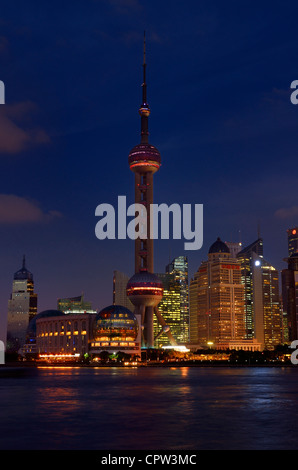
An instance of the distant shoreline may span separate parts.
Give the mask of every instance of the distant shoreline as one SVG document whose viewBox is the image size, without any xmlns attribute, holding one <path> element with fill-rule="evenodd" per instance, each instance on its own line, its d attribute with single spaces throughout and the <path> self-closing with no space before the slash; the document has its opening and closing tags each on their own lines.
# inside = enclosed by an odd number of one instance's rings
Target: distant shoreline
<svg viewBox="0 0 298 470">
<path fill-rule="evenodd" d="M 51 368 L 77 368 L 96 369 L 101 368 L 105 369 L 112 368 L 121 368 L 125 369 L 138 368 L 166 368 L 173 367 L 177 368 L 188 367 L 194 368 L 195 367 L 216 367 L 221 368 L 223 367 L 236 368 L 279 367 L 287 367 L 295 368 L 295 365 L 289 362 L 285 363 L 279 362 L 257 363 L 231 363 L 223 361 L 202 362 L 182 361 L 161 363 L 155 362 L 147 363 L 140 363 L 137 365 L 126 365 L 119 363 L 95 364 L 87 364 L 75 362 L 57 363 L 59 362 L 33 362 L 10 362 L 0 365 L 0 378 L 1 376 L 1 371 L 7 371 L 10 369 L 14 370 L 19 369 L 23 370 L 26 369 Z"/>
</svg>

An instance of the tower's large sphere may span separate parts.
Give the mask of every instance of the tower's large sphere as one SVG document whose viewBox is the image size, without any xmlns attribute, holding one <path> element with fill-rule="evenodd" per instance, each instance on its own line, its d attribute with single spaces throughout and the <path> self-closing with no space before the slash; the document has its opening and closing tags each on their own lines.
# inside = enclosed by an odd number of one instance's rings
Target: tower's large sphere
<svg viewBox="0 0 298 470">
<path fill-rule="evenodd" d="M 93 324 L 93 336 L 96 341 L 135 341 L 137 337 L 139 325 L 136 316 L 128 309 L 122 306 L 116 305 L 112 305 L 103 309 L 97 314 Z"/>
<path fill-rule="evenodd" d="M 162 299 L 163 295 L 163 285 L 161 280 L 155 275 L 146 271 L 135 274 L 128 282 L 127 287 L 127 295 L 133 305 L 138 306 L 157 306 Z"/>
<path fill-rule="evenodd" d="M 128 161 L 129 161 L 130 169 L 134 172 L 157 172 L 161 165 L 161 156 L 157 148 L 152 145 L 148 143 L 142 143 L 137 145 L 130 151 Z"/>
</svg>

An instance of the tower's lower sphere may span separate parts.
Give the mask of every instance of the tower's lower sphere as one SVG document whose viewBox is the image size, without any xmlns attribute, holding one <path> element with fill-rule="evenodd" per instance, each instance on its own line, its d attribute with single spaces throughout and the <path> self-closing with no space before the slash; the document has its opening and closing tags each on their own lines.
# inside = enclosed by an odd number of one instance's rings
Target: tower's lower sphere
<svg viewBox="0 0 298 470">
<path fill-rule="evenodd" d="M 135 274 L 128 282 L 127 287 L 127 295 L 130 300 L 134 306 L 154 307 L 158 305 L 162 299 L 163 295 L 163 285 L 161 280 L 155 275 L 146 271 Z"/>
</svg>

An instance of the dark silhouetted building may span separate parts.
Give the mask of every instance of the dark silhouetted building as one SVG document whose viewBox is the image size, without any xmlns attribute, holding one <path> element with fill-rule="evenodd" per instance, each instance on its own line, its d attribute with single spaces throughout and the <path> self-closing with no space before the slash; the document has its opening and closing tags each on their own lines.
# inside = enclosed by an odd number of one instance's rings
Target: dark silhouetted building
<svg viewBox="0 0 298 470">
<path fill-rule="evenodd" d="M 298 253 L 293 252 L 291 256 L 285 260 L 288 264 L 287 269 L 282 270 L 282 291 L 283 309 L 283 313 L 286 317 L 287 321 L 288 335 L 288 339 L 290 342 L 294 341 L 298 339 Z"/>
<path fill-rule="evenodd" d="M 298 252 L 298 227 L 294 227 L 292 228 L 287 230 L 288 240 L 288 255 L 289 257 L 293 254 Z"/>
<path fill-rule="evenodd" d="M 37 313 L 37 295 L 34 291 L 34 285 L 33 274 L 26 268 L 25 255 L 23 258 L 22 268 L 14 274 L 12 292 L 8 305 L 7 328 L 7 346 L 6 350 L 9 352 L 17 352 L 24 345 L 26 338 L 26 332 L 30 321 Z"/>
</svg>

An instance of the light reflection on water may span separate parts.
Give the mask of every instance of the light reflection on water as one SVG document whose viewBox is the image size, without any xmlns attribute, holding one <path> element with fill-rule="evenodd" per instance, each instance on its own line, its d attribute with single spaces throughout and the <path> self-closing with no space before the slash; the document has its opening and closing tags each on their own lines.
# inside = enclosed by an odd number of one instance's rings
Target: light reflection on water
<svg viewBox="0 0 298 470">
<path fill-rule="evenodd" d="M 157 450 L 180 449 L 196 450 L 213 449 L 298 449 L 298 440 L 296 436 L 298 373 L 297 368 L 228 368 L 173 367 L 132 369 L 116 368 L 45 368 L 31 371 L 28 376 L 0 378 L 1 421 L 0 449 L 86 449 L 111 450 L 153 449 Z M 19 431 L 26 428 L 26 432 Z"/>
</svg>

